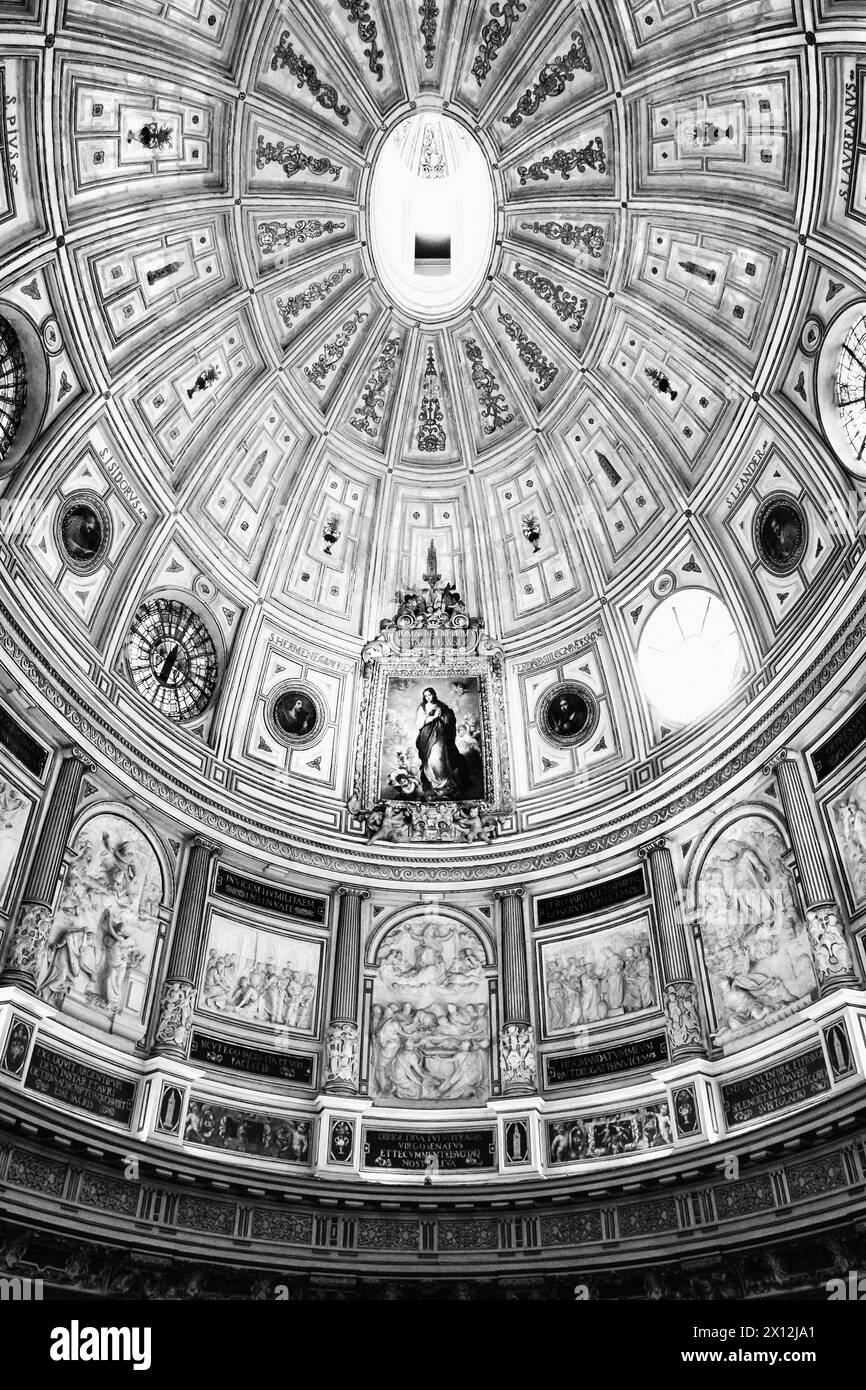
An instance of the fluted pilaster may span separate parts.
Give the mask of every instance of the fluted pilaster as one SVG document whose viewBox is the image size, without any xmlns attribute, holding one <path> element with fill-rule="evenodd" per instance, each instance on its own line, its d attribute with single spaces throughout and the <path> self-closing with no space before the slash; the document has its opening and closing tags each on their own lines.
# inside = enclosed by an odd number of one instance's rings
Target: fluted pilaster
<svg viewBox="0 0 866 1390">
<path fill-rule="evenodd" d="M 327 1073 L 325 1090 L 352 1095 L 357 1092 L 359 1051 L 358 1002 L 361 950 L 361 904 L 371 895 L 363 888 L 343 886 L 338 889 L 339 909 L 335 945 L 335 959 L 327 1042 Z"/>
<path fill-rule="evenodd" d="M 822 996 L 857 982 L 852 953 L 836 900 L 828 868 L 818 835 L 798 754 L 783 749 L 776 753 L 764 767 L 765 774 L 776 776 L 799 876 L 814 964 Z"/>
<path fill-rule="evenodd" d="M 200 948 L 210 863 L 219 846 L 197 835 L 190 846 L 172 934 L 168 968 L 161 994 L 159 1016 L 155 1037 L 154 1051 L 159 1054 L 186 1057 L 189 1050 L 195 990 L 195 970 Z"/>
<path fill-rule="evenodd" d="M 503 1088 L 506 1094 L 524 1094 L 535 1090 L 536 1078 L 535 1040 L 531 1022 L 528 973 L 522 901 L 526 893 L 522 885 L 496 891 L 493 896 L 499 904 L 500 928 L 500 952 L 503 1020 L 500 1032 L 500 1058 Z"/>
<path fill-rule="evenodd" d="M 698 1003 L 698 991 L 693 976 L 687 948 L 685 927 L 672 857 L 663 837 L 640 848 L 639 854 L 648 864 L 658 927 L 662 975 L 662 991 L 671 1060 L 704 1053 L 705 1047 Z"/>
</svg>

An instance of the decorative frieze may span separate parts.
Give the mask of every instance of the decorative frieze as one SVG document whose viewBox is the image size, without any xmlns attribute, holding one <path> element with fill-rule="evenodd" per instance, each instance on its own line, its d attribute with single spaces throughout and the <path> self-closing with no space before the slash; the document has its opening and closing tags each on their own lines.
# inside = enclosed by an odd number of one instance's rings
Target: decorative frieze
<svg viewBox="0 0 866 1390">
<path fill-rule="evenodd" d="M 595 258 L 599 258 L 605 243 L 603 229 L 596 224 L 548 221 L 544 222 L 521 222 L 520 229 L 531 231 L 566 246 L 570 246 Z"/>
<path fill-rule="evenodd" d="M 472 382 L 478 394 L 481 411 L 483 433 L 488 436 L 512 422 L 514 418 L 492 372 L 485 364 L 481 349 L 474 338 L 468 338 L 463 343 L 465 354 L 471 365 Z"/>
<path fill-rule="evenodd" d="M 561 321 L 567 323 L 571 332 L 578 332 L 583 324 L 588 305 L 587 298 L 579 298 L 552 280 L 530 268 L 524 267 L 518 261 L 513 270 L 513 278 L 528 285 L 537 297 L 550 306 Z"/>
<path fill-rule="evenodd" d="M 329 219 L 301 218 L 291 224 L 287 222 L 267 221 L 261 222 L 256 229 L 256 238 L 261 251 L 268 254 L 282 248 L 287 248 L 295 241 L 299 246 L 310 240 L 315 240 L 325 235 L 333 235 L 336 231 L 345 229 L 347 224 Z"/>
<path fill-rule="evenodd" d="M 335 182 L 342 173 L 342 166 L 335 166 L 327 157 L 317 157 L 302 151 L 297 143 L 291 144 L 281 140 L 275 142 L 267 141 L 261 133 L 258 138 L 255 161 L 256 168 L 260 170 L 270 163 L 279 163 L 286 178 L 291 178 L 302 170 L 316 176 L 332 175 Z"/>
<path fill-rule="evenodd" d="M 585 43 L 579 32 L 575 31 L 571 34 L 571 48 L 565 53 L 557 56 L 543 66 L 533 86 L 527 89 L 512 112 L 502 120 L 513 128 L 517 128 L 525 118 L 534 114 L 545 100 L 564 94 L 568 82 L 572 81 L 576 70 L 591 71 L 592 65 L 587 53 Z"/>
<path fill-rule="evenodd" d="M 472 71 L 480 87 L 490 71 L 492 63 L 507 40 L 520 13 L 526 10 L 525 0 L 498 0 L 491 5 L 489 21 L 482 28 L 480 46 L 472 67 Z"/>
<path fill-rule="evenodd" d="M 284 300 L 279 298 L 276 302 L 277 309 L 286 326 L 290 327 L 298 316 L 318 302 L 324 301 L 332 291 L 350 272 L 349 265 L 344 265 L 337 270 L 330 273 L 321 280 L 313 281 L 304 289 Z"/>
<path fill-rule="evenodd" d="M 426 453 L 442 451 L 446 448 L 446 437 L 442 422 L 444 418 L 438 395 L 438 377 L 432 348 L 429 348 L 424 376 L 422 404 L 419 413 L 419 428 L 417 442 L 419 450 Z"/>
<path fill-rule="evenodd" d="M 424 60 L 426 69 L 431 69 L 434 63 L 435 43 L 439 10 L 434 0 L 423 0 L 418 12 L 421 18 L 420 31 L 424 40 Z"/>
<path fill-rule="evenodd" d="M 521 361 L 534 376 L 539 389 L 543 391 L 548 389 L 558 373 L 558 367 L 550 362 L 536 342 L 530 339 L 525 331 L 512 315 L 498 307 L 498 319 L 509 339 L 515 343 L 518 355 Z"/>
<path fill-rule="evenodd" d="M 347 104 L 340 102 L 336 87 L 321 81 L 317 74 L 315 66 L 296 52 L 291 43 L 289 31 L 284 29 L 275 48 L 271 63 L 271 69 L 285 68 L 298 79 L 298 88 L 306 86 L 318 104 L 325 109 L 333 112 L 344 126 L 348 126 L 351 113 Z"/>
<path fill-rule="evenodd" d="M 552 173 L 557 173 L 563 180 L 568 180 L 573 173 L 585 173 L 589 168 L 600 174 L 606 173 L 606 158 L 602 138 L 594 137 L 587 145 L 579 149 L 574 148 L 568 149 L 561 148 L 526 166 L 519 166 L 517 170 L 521 185 L 525 185 L 529 180 L 538 181 L 548 181 Z"/>
<path fill-rule="evenodd" d="M 377 26 L 369 11 L 368 0 L 337 0 L 341 7 L 347 14 L 351 22 L 357 25 L 358 36 L 362 44 L 369 45 L 364 50 L 364 55 L 368 60 L 369 70 L 381 81 L 383 77 L 383 66 L 381 60 L 384 55 L 383 50 L 379 50 L 376 45 L 377 35 Z"/>
<path fill-rule="evenodd" d="M 397 360 L 400 342 L 399 336 L 395 336 L 387 340 L 363 389 L 360 403 L 356 408 L 353 416 L 349 423 L 354 428 L 365 433 L 372 438 L 376 438 L 382 421 L 382 411 Z"/>
<path fill-rule="evenodd" d="M 344 355 L 347 347 L 363 320 L 369 317 L 368 312 L 357 310 L 342 324 L 340 331 L 331 342 L 325 344 L 322 352 L 313 364 L 304 368 L 304 374 L 318 390 L 323 389 L 326 377 L 334 370 Z"/>
</svg>

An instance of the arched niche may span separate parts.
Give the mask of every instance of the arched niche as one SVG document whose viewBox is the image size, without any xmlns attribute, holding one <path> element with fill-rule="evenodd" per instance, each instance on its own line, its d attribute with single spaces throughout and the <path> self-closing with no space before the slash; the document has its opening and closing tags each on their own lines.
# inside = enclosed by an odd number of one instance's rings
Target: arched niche
<svg viewBox="0 0 866 1390">
<path fill-rule="evenodd" d="M 690 863 L 688 900 L 700 929 L 701 948 L 717 1042 L 725 1045 L 776 1024 L 811 1001 L 817 985 L 810 947 L 793 873 L 787 860 L 787 845 L 784 824 L 762 803 L 748 803 L 731 811 L 709 828 L 697 846 Z"/>
<path fill-rule="evenodd" d="M 43 340 L 32 320 L 15 306 L 0 300 L 0 320 L 5 320 L 14 334 L 23 356 L 26 382 L 26 397 L 15 434 L 8 449 L 0 454 L 0 477 L 6 476 L 20 464 L 41 430 L 46 410 L 49 385 L 49 367 Z"/>
<path fill-rule="evenodd" d="M 478 924 L 466 914 L 435 906 L 420 905 L 395 915 L 379 928 L 368 944 L 365 978 L 365 1053 L 362 1068 L 362 1088 L 375 1100 L 385 1105 L 439 1108 L 485 1102 L 496 1084 L 494 1046 L 495 961 L 490 940 Z"/>
<path fill-rule="evenodd" d="M 866 447 L 859 458 L 846 432 L 840 414 L 837 384 L 837 372 L 846 342 L 852 332 L 862 320 L 866 320 L 866 300 L 860 300 L 843 310 L 830 324 L 820 350 L 817 373 L 817 397 L 820 421 L 830 446 L 843 466 L 855 477 L 866 480 Z M 866 400 L 862 405 L 864 430 L 866 430 Z M 866 321 L 863 325 L 864 339 L 866 343 Z"/>
<path fill-rule="evenodd" d="M 170 914 L 174 881 L 167 855 L 150 827 L 127 808 L 110 803 L 88 808 L 78 820 L 71 836 L 67 863 L 37 977 L 37 995 L 70 1018 L 133 1043 L 143 1036 L 157 977 L 160 952 Z"/>
</svg>

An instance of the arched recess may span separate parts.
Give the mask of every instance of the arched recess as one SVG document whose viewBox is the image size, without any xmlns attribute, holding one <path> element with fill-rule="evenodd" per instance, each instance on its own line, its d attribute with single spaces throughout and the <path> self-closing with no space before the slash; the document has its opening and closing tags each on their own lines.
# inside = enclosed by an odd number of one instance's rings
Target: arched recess
<svg viewBox="0 0 866 1390">
<path fill-rule="evenodd" d="M 829 327 L 820 351 L 817 373 L 817 397 L 820 421 L 829 444 L 842 465 L 855 477 L 866 480 L 866 397 L 861 403 L 864 446 L 858 451 L 853 448 L 840 414 L 838 380 L 839 364 L 851 336 L 860 325 L 863 341 L 864 387 L 866 387 L 866 300 L 859 300 L 839 314 Z"/>
<path fill-rule="evenodd" d="M 473 916 L 445 906 L 418 904 L 394 914 L 372 936 L 365 955 L 363 1051 L 360 1089 L 382 1105 L 437 1108 L 484 1103 L 492 1092 L 499 1090 L 498 1065 L 494 1043 L 498 1026 L 495 958 L 490 937 Z"/>
<path fill-rule="evenodd" d="M 152 1002 L 174 894 L 174 880 L 169 858 L 152 828 L 127 806 L 109 802 L 87 807 L 78 818 L 72 832 L 65 870 L 37 978 L 37 995 L 63 1012 L 63 1017 L 132 1045 L 143 1037 Z"/>
<path fill-rule="evenodd" d="M 733 808 L 709 827 L 693 851 L 688 868 L 688 905 L 699 928 L 699 951 L 708 1007 L 717 1042 L 724 1047 L 777 1025 L 811 1001 L 817 987 L 810 945 L 789 853 L 787 829 L 775 809 L 759 801 Z"/>
</svg>

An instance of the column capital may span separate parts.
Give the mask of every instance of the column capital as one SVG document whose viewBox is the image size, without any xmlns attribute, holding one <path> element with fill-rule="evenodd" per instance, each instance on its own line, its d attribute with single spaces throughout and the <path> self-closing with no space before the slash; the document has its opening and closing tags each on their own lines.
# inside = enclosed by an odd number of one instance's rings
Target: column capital
<svg viewBox="0 0 866 1390">
<path fill-rule="evenodd" d="M 84 772 L 96 772 L 96 765 L 92 758 L 84 749 L 77 745 L 70 745 L 61 750 L 64 758 L 71 759 L 82 763 Z"/>
<path fill-rule="evenodd" d="M 194 847 L 203 849 L 212 855 L 219 852 L 220 846 L 216 843 L 199 834 L 193 835 L 192 844 Z"/>
<path fill-rule="evenodd" d="M 639 847 L 638 852 L 639 859 L 647 859 L 652 855 L 657 854 L 668 848 L 668 842 L 664 836 L 660 836 L 644 845 Z"/>
<path fill-rule="evenodd" d="M 355 897 L 360 900 L 364 900 L 370 898 L 370 891 L 364 888 L 353 886 L 345 886 L 341 885 L 337 891 L 339 897 Z"/>
<path fill-rule="evenodd" d="M 778 767 L 782 764 L 795 762 L 797 757 L 796 753 L 789 749 L 783 748 L 776 751 L 767 761 L 763 766 L 762 771 L 765 776 L 773 775 Z"/>
<path fill-rule="evenodd" d="M 510 887 L 494 890 L 493 897 L 495 901 L 502 901 L 510 898 L 521 899 L 525 896 L 526 890 L 523 885 L 515 885 Z"/>
</svg>

